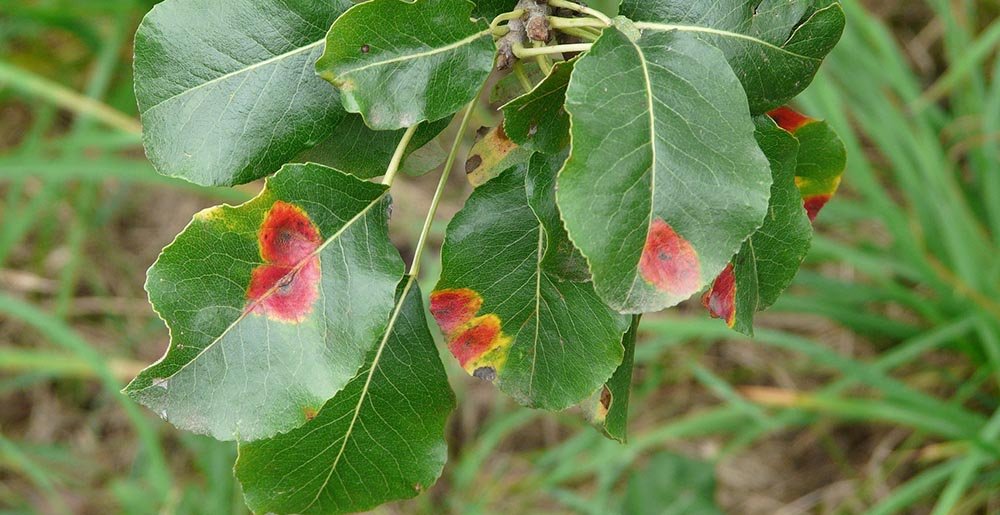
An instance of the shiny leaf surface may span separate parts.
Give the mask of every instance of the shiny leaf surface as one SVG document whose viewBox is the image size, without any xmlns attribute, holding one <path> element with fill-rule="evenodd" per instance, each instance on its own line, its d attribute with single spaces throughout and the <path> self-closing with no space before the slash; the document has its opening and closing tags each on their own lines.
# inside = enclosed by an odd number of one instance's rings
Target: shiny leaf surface
<svg viewBox="0 0 1000 515">
<path fill-rule="evenodd" d="M 299 427 L 353 377 L 384 331 L 403 264 L 388 237 L 388 189 L 318 165 L 288 165 L 268 181 L 265 190 L 255 199 L 239 207 L 220 206 L 198 213 L 188 227 L 166 248 L 148 273 L 147 288 L 151 303 L 172 331 L 168 353 L 129 384 L 125 392 L 180 428 L 226 440 L 257 440 Z"/>
<path fill-rule="evenodd" d="M 349 0 L 167 0 L 157 5 L 144 19 L 135 36 L 135 90 L 143 126 L 143 138 L 147 156 L 160 173 L 204 185 L 230 185 L 246 183 L 273 173 L 305 149 L 327 137 L 344 114 L 335 89 L 315 75 L 313 65 L 323 51 L 324 37 L 331 23 L 352 4 Z"/>
<path fill-rule="evenodd" d="M 745 88 L 753 113 L 759 114 L 783 104 L 805 89 L 814 77 L 823 59 L 838 42 L 844 29 L 845 16 L 837 0 L 723 0 L 708 2 L 692 2 L 688 0 L 623 0 L 620 12 L 648 31 L 684 31 L 718 47 L 723 51 Z"/>
<path fill-rule="evenodd" d="M 701 290 L 725 268 L 744 240 L 760 226 L 767 211 L 771 180 L 768 162 L 758 146 L 743 89 L 719 50 L 687 33 L 647 31 L 637 42 L 611 27 L 577 63 L 567 94 L 567 107 L 572 119 L 572 151 L 558 179 L 558 202 L 571 239 L 588 260 L 598 293 L 611 307 L 624 313 L 654 312 L 677 304 Z"/>
<path fill-rule="evenodd" d="M 378 130 L 389 130 L 409 127 L 426 120 L 434 121 L 453 114 L 473 99 L 492 69 L 494 48 L 487 21 L 470 21 L 473 4 L 467 0 L 418 0 L 412 3 L 401 0 L 374 0 L 356 5 L 337 20 L 330 29 L 324 54 L 317 63 L 317 72 L 340 89 L 344 107 L 350 112 L 361 113 L 369 127 Z"/>
<path fill-rule="evenodd" d="M 444 247 L 442 277 L 431 297 L 430 308 L 448 342 L 449 349 L 467 371 L 477 377 L 495 382 L 499 388 L 524 405 L 559 410 L 580 402 L 607 381 L 624 358 L 621 337 L 628 327 L 629 318 L 616 314 L 601 302 L 590 283 L 562 280 L 560 267 L 548 258 L 552 243 L 532 204 L 541 197 L 536 188 L 552 188 L 554 181 L 544 176 L 555 171 L 537 154 L 529 169 L 515 166 L 476 190 L 450 224 Z"/>
<path fill-rule="evenodd" d="M 428 327 L 419 290 L 412 279 L 407 278 L 403 283 L 385 335 L 371 353 L 361 371 L 303 427 L 271 439 L 241 445 L 235 473 L 243 485 L 248 505 L 256 512 L 318 514 L 365 511 L 385 502 L 413 497 L 431 486 L 441 473 L 447 455 L 444 428 L 455 401 Z"/>
</svg>

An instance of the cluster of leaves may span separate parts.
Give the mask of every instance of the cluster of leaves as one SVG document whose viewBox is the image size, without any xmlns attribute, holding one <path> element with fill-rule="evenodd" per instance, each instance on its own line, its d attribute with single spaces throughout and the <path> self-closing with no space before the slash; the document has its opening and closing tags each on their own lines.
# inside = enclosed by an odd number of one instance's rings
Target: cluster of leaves
<svg viewBox="0 0 1000 515">
<path fill-rule="evenodd" d="M 459 365 L 528 406 L 560 411 L 577 404 L 610 437 L 624 441 L 633 352 L 640 314 L 674 306 L 700 292 L 712 315 L 749 334 L 754 314 L 772 304 L 791 281 L 809 246 L 812 218 L 835 191 L 844 165 L 844 149 L 828 126 L 782 106 L 806 87 L 841 34 L 845 18 L 836 0 L 728 0 L 709 2 L 623 0 L 618 17 L 568 1 L 373 0 L 355 5 L 348 0 L 166 0 L 148 13 L 136 36 L 135 81 L 148 157 L 160 172 L 207 185 L 235 185 L 269 177 L 259 197 L 239 207 L 221 206 L 200 212 L 149 270 L 147 286 L 151 302 L 172 331 L 169 351 L 125 388 L 127 393 L 180 428 L 240 442 L 236 471 L 250 507 L 257 512 L 329 513 L 364 510 L 389 500 L 411 497 L 434 483 L 445 461 L 444 426 L 455 402 L 430 333 L 416 280 L 431 221 L 471 116 L 492 73 L 509 72 L 490 97 L 502 105 L 504 122 L 477 141 L 466 166 L 476 190 L 447 228 L 441 277 L 428 306 Z M 444 161 L 444 172 L 409 271 L 389 239 L 390 189 L 400 169 L 420 173 Z M 447 156 L 424 151 L 458 112 L 462 124 Z"/>
</svg>

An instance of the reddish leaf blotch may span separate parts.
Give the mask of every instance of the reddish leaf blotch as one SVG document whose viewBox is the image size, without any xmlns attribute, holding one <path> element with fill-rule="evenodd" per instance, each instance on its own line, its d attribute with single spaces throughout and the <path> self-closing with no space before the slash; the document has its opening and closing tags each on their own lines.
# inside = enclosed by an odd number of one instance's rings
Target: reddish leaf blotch
<svg viewBox="0 0 1000 515">
<path fill-rule="evenodd" d="M 828 203 L 832 196 L 830 195 L 815 195 L 804 198 L 804 207 L 809 217 L 810 221 L 814 221 L 824 206 Z"/>
<path fill-rule="evenodd" d="M 736 314 L 736 283 L 733 264 L 729 264 L 715 281 L 712 288 L 703 295 L 702 299 L 702 303 L 709 311 L 712 317 L 721 319 L 726 321 L 727 325 L 732 328 L 735 324 Z"/>
<path fill-rule="evenodd" d="M 464 369 L 478 377 L 493 381 L 499 373 L 506 359 L 506 351 L 512 341 L 502 333 L 502 322 L 496 314 L 477 315 L 483 303 L 481 296 L 473 290 L 464 288 L 436 291 L 430 295 L 430 310 L 445 336 L 448 342 L 449 349 Z"/>
<path fill-rule="evenodd" d="M 311 313 L 313 304 L 318 300 L 321 275 L 319 256 L 313 255 L 322 243 L 319 230 L 302 209 L 278 200 L 266 214 L 258 234 L 261 258 L 266 262 L 253 270 L 247 293 L 249 312 L 283 322 L 294 323 L 301 322 Z"/>
<path fill-rule="evenodd" d="M 656 288 L 676 297 L 687 297 L 694 294 L 701 286 L 700 262 L 696 251 L 689 241 L 680 236 L 664 219 L 655 219 L 651 225 L 639 265 L 642 276 Z"/>
<path fill-rule="evenodd" d="M 781 107 L 767 113 L 777 124 L 780 127 L 786 131 L 794 134 L 798 130 L 807 125 L 817 121 L 787 107 Z"/>
</svg>

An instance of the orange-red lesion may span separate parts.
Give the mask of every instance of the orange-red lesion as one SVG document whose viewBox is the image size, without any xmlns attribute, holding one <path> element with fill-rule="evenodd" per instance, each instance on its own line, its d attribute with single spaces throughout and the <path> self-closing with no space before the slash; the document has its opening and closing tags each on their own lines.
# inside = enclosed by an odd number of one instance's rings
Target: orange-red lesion
<svg viewBox="0 0 1000 515">
<path fill-rule="evenodd" d="M 794 133 L 803 127 L 812 123 L 816 122 L 816 120 L 802 114 L 786 106 L 769 111 L 768 115 L 776 122 L 778 126 L 790 133 Z"/>
<path fill-rule="evenodd" d="M 709 311 L 712 317 L 721 319 L 725 321 L 729 327 L 734 327 L 736 318 L 736 282 L 733 264 L 729 264 L 715 281 L 711 289 L 705 293 L 702 299 L 702 303 Z"/>
<path fill-rule="evenodd" d="M 445 336 L 448 342 L 449 349 L 465 370 L 479 377 L 495 379 L 505 362 L 511 339 L 503 334 L 501 320 L 496 314 L 477 315 L 483 304 L 482 297 L 470 288 L 440 290 L 432 293 L 430 297 L 430 310 Z"/>
<path fill-rule="evenodd" d="M 810 221 L 814 221 L 822 209 L 829 201 L 833 196 L 824 194 L 822 195 L 813 195 L 804 198 L 804 206 L 810 220 Z"/>
<path fill-rule="evenodd" d="M 311 312 L 314 304 L 318 298 L 321 275 L 319 256 L 315 255 L 322 242 L 319 230 L 303 210 L 289 203 L 277 201 L 265 216 L 258 234 L 260 254 L 264 262 L 253 271 L 247 293 L 249 312 L 284 322 L 293 323 L 304 321 Z"/>
<path fill-rule="evenodd" d="M 700 262 L 697 252 L 691 243 L 676 232 L 665 220 L 657 218 L 652 222 L 640 260 L 639 266 L 642 277 L 658 289 L 676 297 L 689 297 L 701 288 L 701 277 Z"/>
</svg>

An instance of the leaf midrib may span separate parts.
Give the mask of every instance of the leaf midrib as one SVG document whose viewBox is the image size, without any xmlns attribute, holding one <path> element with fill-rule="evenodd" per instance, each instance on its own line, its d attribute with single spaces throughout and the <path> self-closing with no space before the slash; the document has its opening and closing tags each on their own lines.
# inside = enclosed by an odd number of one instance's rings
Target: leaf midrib
<svg viewBox="0 0 1000 515">
<path fill-rule="evenodd" d="M 242 313 L 211 342 L 207 345 L 194 357 L 172 373 L 159 379 L 169 379 L 184 371 L 190 365 L 198 360 L 218 343 L 252 312 L 255 308 L 279 289 L 278 283 L 282 281 L 277 281 L 274 286 L 262 294 L 260 298 L 242 311 Z M 297 273 L 309 260 L 320 255 L 323 250 L 333 242 L 337 240 L 350 228 L 357 222 L 367 215 L 370 210 L 381 202 L 390 193 L 387 187 L 383 192 L 357 214 L 346 222 L 343 226 L 327 239 L 314 251 L 296 265 L 291 272 L 281 278 Z M 144 391 L 156 385 L 152 381 L 149 385 L 134 391 Z"/>
<path fill-rule="evenodd" d="M 184 90 L 156 103 L 143 111 L 143 115 L 149 113 L 161 105 L 174 99 L 188 94 L 209 85 L 221 82 L 231 78 L 281 60 L 288 58 L 316 47 L 324 44 L 325 39 L 321 39 L 304 46 L 296 48 L 286 52 L 225 74 Z"/>
<path fill-rule="evenodd" d="M 459 48 L 475 41 L 490 33 L 490 30 L 484 30 L 444 46 L 431 49 L 413 54 L 408 54 L 380 61 L 369 63 L 359 67 L 346 70 L 339 71 L 337 75 L 344 76 L 366 70 L 372 68 L 409 60 L 424 58 Z"/>
<path fill-rule="evenodd" d="M 724 37 L 746 40 L 756 44 L 770 48 L 797 58 L 818 62 L 822 59 L 793 52 L 785 48 L 757 38 L 745 34 L 696 25 L 676 24 L 667 24 L 651 22 L 636 22 L 635 26 L 641 30 L 670 31 L 701 33 L 711 34 Z"/>
<path fill-rule="evenodd" d="M 368 373 L 365 384 L 360 392 L 358 402 L 354 410 L 352 419 L 342 439 L 342 443 L 326 477 L 323 483 L 317 490 L 316 495 L 301 512 L 306 512 L 316 503 L 326 488 L 342 457 L 361 411 L 362 406 L 368 394 L 373 376 L 379 365 L 381 357 L 403 308 L 410 290 L 415 282 L 415 277 L 411 274 L 398 299 L 370 367 Z"/>
</svg>

